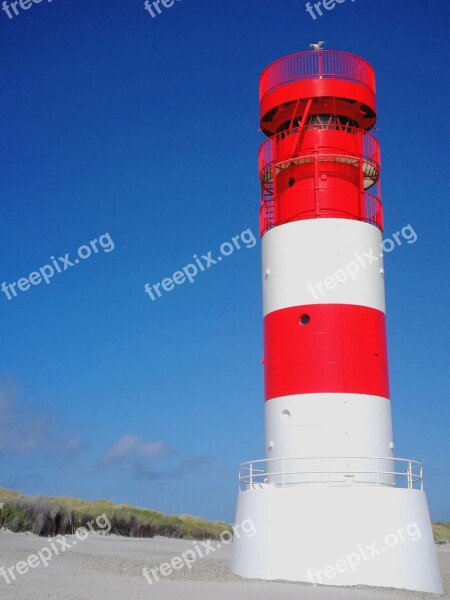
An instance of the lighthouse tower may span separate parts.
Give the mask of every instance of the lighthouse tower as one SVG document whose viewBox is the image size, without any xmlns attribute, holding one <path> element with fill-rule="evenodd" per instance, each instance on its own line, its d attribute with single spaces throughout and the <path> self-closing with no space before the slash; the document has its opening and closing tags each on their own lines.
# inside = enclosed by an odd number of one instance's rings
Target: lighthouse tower
<svg viewBox="0 0 450 600">
<path fill-rule="evenodd" d="M 349 53 L 317 50 L 288 55 L 265 68 L 260 80 L 260 114 L 262 131 L 267 137 L 259 152 L 259 170 L 262 191 L 260 213 L 263 283 L 266 458 L 241 465 L 236 524 L 251 518 L 257 531 L 253 537 L 234 536 L 232 570 L 243 577 L 300 581 L 332 585 L 366 585 L 404 588 L 438 593 L 442 592 L 420 462 L 394 458 L 388 371 L 382 243 L 383 217 L 379 183 L 380 155 L 378 140 L 370 133 L 376 121 L 375 72 L 366 61 Z"/>
</svg>

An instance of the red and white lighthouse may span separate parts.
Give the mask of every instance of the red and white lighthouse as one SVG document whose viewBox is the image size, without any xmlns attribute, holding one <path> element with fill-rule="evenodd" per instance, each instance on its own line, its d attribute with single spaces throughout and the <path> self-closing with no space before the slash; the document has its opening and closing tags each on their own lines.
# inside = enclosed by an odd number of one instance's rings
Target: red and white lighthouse
<svg viewBox="0 0 450 600">
<path fill-rule="evenodd" d="M 442 590 L 425 494 L 420 463 L 394 458 L 387 355 L 382 237 L 383 221 L 379 182 L 380 172 L 379 142 L 370 132 L 376 121 L 375 75 L 367 61 L 345 52 L 315 50 L 287 56 L 266 67 L 260 81 L 260 129 L 268 136 L 259 151 L 259 169 L 262 191 L 260 214 L 262 245 L 266 443 L 266 459 L 242 464 L 236 523 L 251 517 L 258 533 L 252 538 L 234 537 L 232 569 L 241 576 L 267 579 L 284 579 L 336 585 L 363 584 L 437 592 Z M 377 543 L 381 552 L 368 559 L 362 548 Z M 334 566 L 359 551 L 358 565 Z M 394 545 L 394 536 L 406 538 Z M 408 536 L 415 526 L 420 534 Z M 328 566 L 330 577 L 320 575 Z"/>
</svg>

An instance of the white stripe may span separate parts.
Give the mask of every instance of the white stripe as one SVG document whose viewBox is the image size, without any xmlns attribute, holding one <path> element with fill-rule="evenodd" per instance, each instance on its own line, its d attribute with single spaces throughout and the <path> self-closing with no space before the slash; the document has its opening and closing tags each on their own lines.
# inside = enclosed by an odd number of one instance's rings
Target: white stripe
<svg viewBox="0 0 450 600">
<path fill-rule="evenodd" d="M 265 401 L 266 442 L 266 458 L 340 456 L 354 456 L 363 457 L 368 456 L 389 457 L 393 456 L 393 440 L 391 416 L 391 405 L 388 399 L 376 396 L 344 393 L 318 393 L 293 395 Z"/>
<path fill-rule="evenodd" d="M 384 279 L 383 260 L 380 256 L 382 237 L 380 230 L 373 225 L 350 219 L 335 219 L 322 218 L 297 221 L 275 227 L 266 233 L 262 239 L 263 271 L 263 306 L 264 316 L 273 311 L 292 306 L 333 303 L 366 306 L 385 312 Z"/>
</svg>

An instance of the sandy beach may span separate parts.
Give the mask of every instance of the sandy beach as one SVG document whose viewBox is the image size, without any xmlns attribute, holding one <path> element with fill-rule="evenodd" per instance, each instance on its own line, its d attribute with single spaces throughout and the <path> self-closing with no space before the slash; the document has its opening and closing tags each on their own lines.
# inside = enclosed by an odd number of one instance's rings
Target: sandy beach
<svg viewBox="0 0 450 600">
<path fill-rule="evenodd" d="M 138 539 L 104 536 L 95 534 L 81 541 L 74 536 L 67 536 L 67 542 L 71 547 L 48 561 L 48 567 L 41 564 L 7 583 L 4 577 L 0 577 L 0 598 L 7 600 L 41 600 L 45 599 L 72 600 L 123 600 L 127 598 L 142 600 L 153 598 L 164 600 L 183 598 L 234 600 L 242 598 L 252 600 L 301 598 L 305 600 L 344 600 L 351 596 L 352 600 L 396 600 L 440 597 L 434 595 L 397 590 L 366 588 L 338 588 L 300 584 L 243 580 L 230 572 L 229 565 L 231 546 L 225 546 L 194 562 L 191 569 L 184 567 L 150 585 L 142 574 L 143 568 L 152 569 L 195 547 L 191 541 L 162 538 L 152 539 Z M 0 567 L 8 568 L 28 559 L 30 555 L 36 554 L 49 544 L 47 539 L 28 534 L 14 534 L 2 531 L 0 535 Z M 450 598 L 450 544 L 437 548 L 445 592 L 444 598 Z"/>
</svg>

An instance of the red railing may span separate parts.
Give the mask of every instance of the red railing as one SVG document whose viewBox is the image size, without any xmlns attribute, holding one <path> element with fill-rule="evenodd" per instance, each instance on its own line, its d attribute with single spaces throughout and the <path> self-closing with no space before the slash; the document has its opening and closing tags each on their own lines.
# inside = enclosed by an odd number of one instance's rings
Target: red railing
<svg viewBox="0 0 450 600">
<path fill-rule="evenodd" d="M 368 62 L 358 56 L 340 51 L 326 50 L 317 51 L 313 50 L 294 54 L 282 58 L 269 65 L 263 72 L 260 79 L 260 98 L 279 87 L 299 80 L 317 78 L 332 78 L 341 79 L 362 84 L 375 92 L 375 77 L 374 70 Z"/>
<path fill-rule="evenodd" d="M 364 218 L 365 222 L 370 223 L 378 227 L 383 232 L 383 214 L 382 203 L 380 197 L 380 193 L 378 190 L 378 196 L 372 193 L 366 192 L 364 194 L 364 200 L 363 204 L 365 213 Z"/>
<path fill-rule="evenodd" d="M 380 173 L 380 148 L 378 139 L 370 133 L 355 127 L 344 126 L 340 129 L 335 125 L 316 125 L 312 124 L 305 127 L 305 132 L 316 130 L 341 131 L 356 138 L 356 144 L 359 149 L 358 153 L 350 155 L 344 144 L 340 148 L 336 144 L 332 146 L 325 144 L 323 139 L 321 144 L 300 144 L 301 148 L 293 149 L 287 144 L 283 145 L 284 152 L 280 151 L 280 142 L 296 135 L 300 131 L 296 128 L 273 135 L 264 141 L 259 150 L 259 167 L 260 179 L 264 179 L 267 172 L 271 170 L 274 164 L 278 165 L 315 154 L 322 155 L 352 156 L 356 159 L 373 166 L 376 173 Z M 346 138 L 341 138 L 344 143 Z"/>
<path fill-rule="evenodd" d="M 270 229 L 276 225 L 280 225 L 291 220 L 301 220 L 315 218 L 340 218 L 357 220 L 371 224 L 383 231 L 383 213 L 382 204 L 380 196 L 379 185 L 377 185 L 375 193 L 364 192 L 362 198 L 362 214 L 352 213 L 334 209 L 329 209 L 325 207 L 316 208 L 314 214 L 311 214 L 311 210 L 307 210 L 303 214 L 299 214 L 288 221 L 281 221 L 276 217 L 277 199 L 268 195 L 266 198 L 262 197 L 260 208 L 260 233 L 261 237 Z"/>
</svg>

